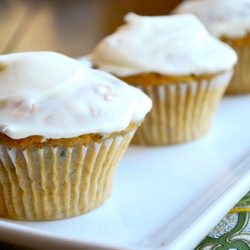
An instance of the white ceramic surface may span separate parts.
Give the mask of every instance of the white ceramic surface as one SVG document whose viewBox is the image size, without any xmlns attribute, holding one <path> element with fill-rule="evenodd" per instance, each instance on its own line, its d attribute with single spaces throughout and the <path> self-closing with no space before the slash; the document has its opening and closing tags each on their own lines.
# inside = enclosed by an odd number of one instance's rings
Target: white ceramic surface
<svg viewBox="0 0 250 250">
<path fill-rule="evenodd" d="M 79 217 L 60 221 L 35 223 L 25 222 L 17 222 L 4 219 L 0 220 L 0 239 L 14 243 L 46 249 L 153 249 L 184 250 L 193 249 L 209 231 L 246 192 L 250 190 L 250 150 L 250 96 L 232 97 L 224 99 L 217 114 L 211 133 L 205 137 L 192 143 L 162 148 L 145 148 L 131 147 L 126 154 L 121 163 L 117 173 L 112 196 L 103 206 L 92 212 Z"/>
</svg>

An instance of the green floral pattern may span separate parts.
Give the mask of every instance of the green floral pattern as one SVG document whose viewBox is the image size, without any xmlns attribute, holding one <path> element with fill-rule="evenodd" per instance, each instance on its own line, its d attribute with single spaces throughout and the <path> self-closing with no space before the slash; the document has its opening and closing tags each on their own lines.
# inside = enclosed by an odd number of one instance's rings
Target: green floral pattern
<svg viewBox="0 0 250 250">
<path fill-rule="evenodd" d="M 246 211 L 248 212 L 230 213 L 225 216 L 223 220 L 216 226 L 200 244 L 195 250 L 250 250 L 250 211 Z M 237 209 L 242 209 L 250 208 L 250 192 L 234 207 L 236 208 L 232 211 L 237 211 Z"/>
<path fill-rule="evenodd" d="M 250 192 L 234 207 L 237 208 L 242 208 L 240 207 L 246 208 L 246 207 L 250 208 Z"/>
</svg>

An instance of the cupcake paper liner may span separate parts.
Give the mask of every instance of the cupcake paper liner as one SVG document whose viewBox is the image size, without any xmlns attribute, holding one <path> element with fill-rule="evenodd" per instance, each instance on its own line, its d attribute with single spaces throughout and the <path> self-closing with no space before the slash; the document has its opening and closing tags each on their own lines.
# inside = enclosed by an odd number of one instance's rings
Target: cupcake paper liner
<svg viewBox="0 0 250 250">
<path fill-rule="evenodd" d="M 153 107 L 151 111 L 147 116 L 142 125 L 137 131 L 133 140 L 132 143 L 139 145 L 153 145 L 157 146 L 181 143 L 190 141 L 205 135 L 208 131 L 211 125 L 212 119 L 229 81 L 232 75 L 232 71 L 215 76 L 210 80 L 197 80 L 197 82 L 186 83 L 166 84 L 147 86 L 138 86 L 153 100 Z"/>
<path fill-rule="evenodd" d="M 112 182 L 115 170 L 118 163 L 129 143 L 135 131 L 134 129 L 125 134 L 112 137 L 103 140 L 99 142 L 93 142 L 86 146 L 77 144 L 71 147 L 61 146 L 56 147 L 48 145 L 41 148 L 37 148 L 33 146 L 23 150 L 8 147 L 4 145 L 0 145 L 0 216 L 2 217 L 20 220 L 28 220 L 33 221 L 59 219 L 80 215 L 85 213 L 101 205 L 110 195 L 112 187 Z"/>
<path fill-rule="evenodd" d="M 250 93 L 250 44 L 245 46 L 240 47 L 236 47 L 234 48 L 237 53 L 238 57 L 238 63 L 235 68 L 235 73 L 232 80 L 229 85 L 226 91 L 227 94 L 245 94 Z"/>
</svg>

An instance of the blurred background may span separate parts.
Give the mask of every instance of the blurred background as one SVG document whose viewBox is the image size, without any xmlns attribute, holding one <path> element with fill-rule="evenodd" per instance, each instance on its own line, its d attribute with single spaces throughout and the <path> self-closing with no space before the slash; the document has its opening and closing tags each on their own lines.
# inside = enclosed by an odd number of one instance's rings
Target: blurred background
<svg viewBox="0 0 250 250">
<path fill-rule="evenodd" d="M 168 13 L 182 0 L 49 0 L 0 0 L 0 53 L 7 53 L 19 51 L 38 50 L 53 50 L 75 57 L 89 53 L 99 40 L 114 31 L 119 25 L 123 23 L 123 16 L 129 12 L 133 12 L 143 15 L 163 15 Z"/>
</svg>

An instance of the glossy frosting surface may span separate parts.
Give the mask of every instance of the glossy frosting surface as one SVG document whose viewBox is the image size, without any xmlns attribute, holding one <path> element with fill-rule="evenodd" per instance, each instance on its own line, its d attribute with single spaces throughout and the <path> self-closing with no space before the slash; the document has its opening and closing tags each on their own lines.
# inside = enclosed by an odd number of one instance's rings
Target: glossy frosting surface
<svg viewBox="0 0 250 250">
<path fill-rule="evenodd" d="M 140 122 L 151 108 L 151 102 L 149 98 L 139 90 L 126 84 L 107 73 L 92 69 L 84 66 L 75 60 L 57 53 L 51 52 L 27 52 L 0 56 L 0 132 L 5 134 L 14 139 L 19 139 L 34 135 L 38 135 L 48 138 L 68 138 L 77 136 L 88 133 L 107 133 L 119 131 L 124 129 L 131 123 L 136 122 Z"/>
<path fill-rule="evenodd" d="M 179 5 L 174 12 L 177 13 L 192 13 L 196 15 L 204 24 L 213 35 L 217 37 L 225 36 L 234 38 L 239 37 L 245 36 L 250 30 L 250 0 L 189 0 L 191 1 L 186 1 Z"/>
<path fill-rule="evenodd" d="M 120 27 L 116 32 L 102 40 L 93 51 L 90 57 L 94 64 L 99 68 L 112 73 L 118 76 L 124 76 L 147 72 L 155 72 L 163 74 L 176 75 L 202 74 L 215 73 L 232 69 L 237 59 L 235 52 L 228 46 L 210 35 L 201 23 L 195 16 L 191 15 L 158 16 L 152 17 L 140 16 L 130 13 L 125 18 L 126 24 Z"/>
</svg>

